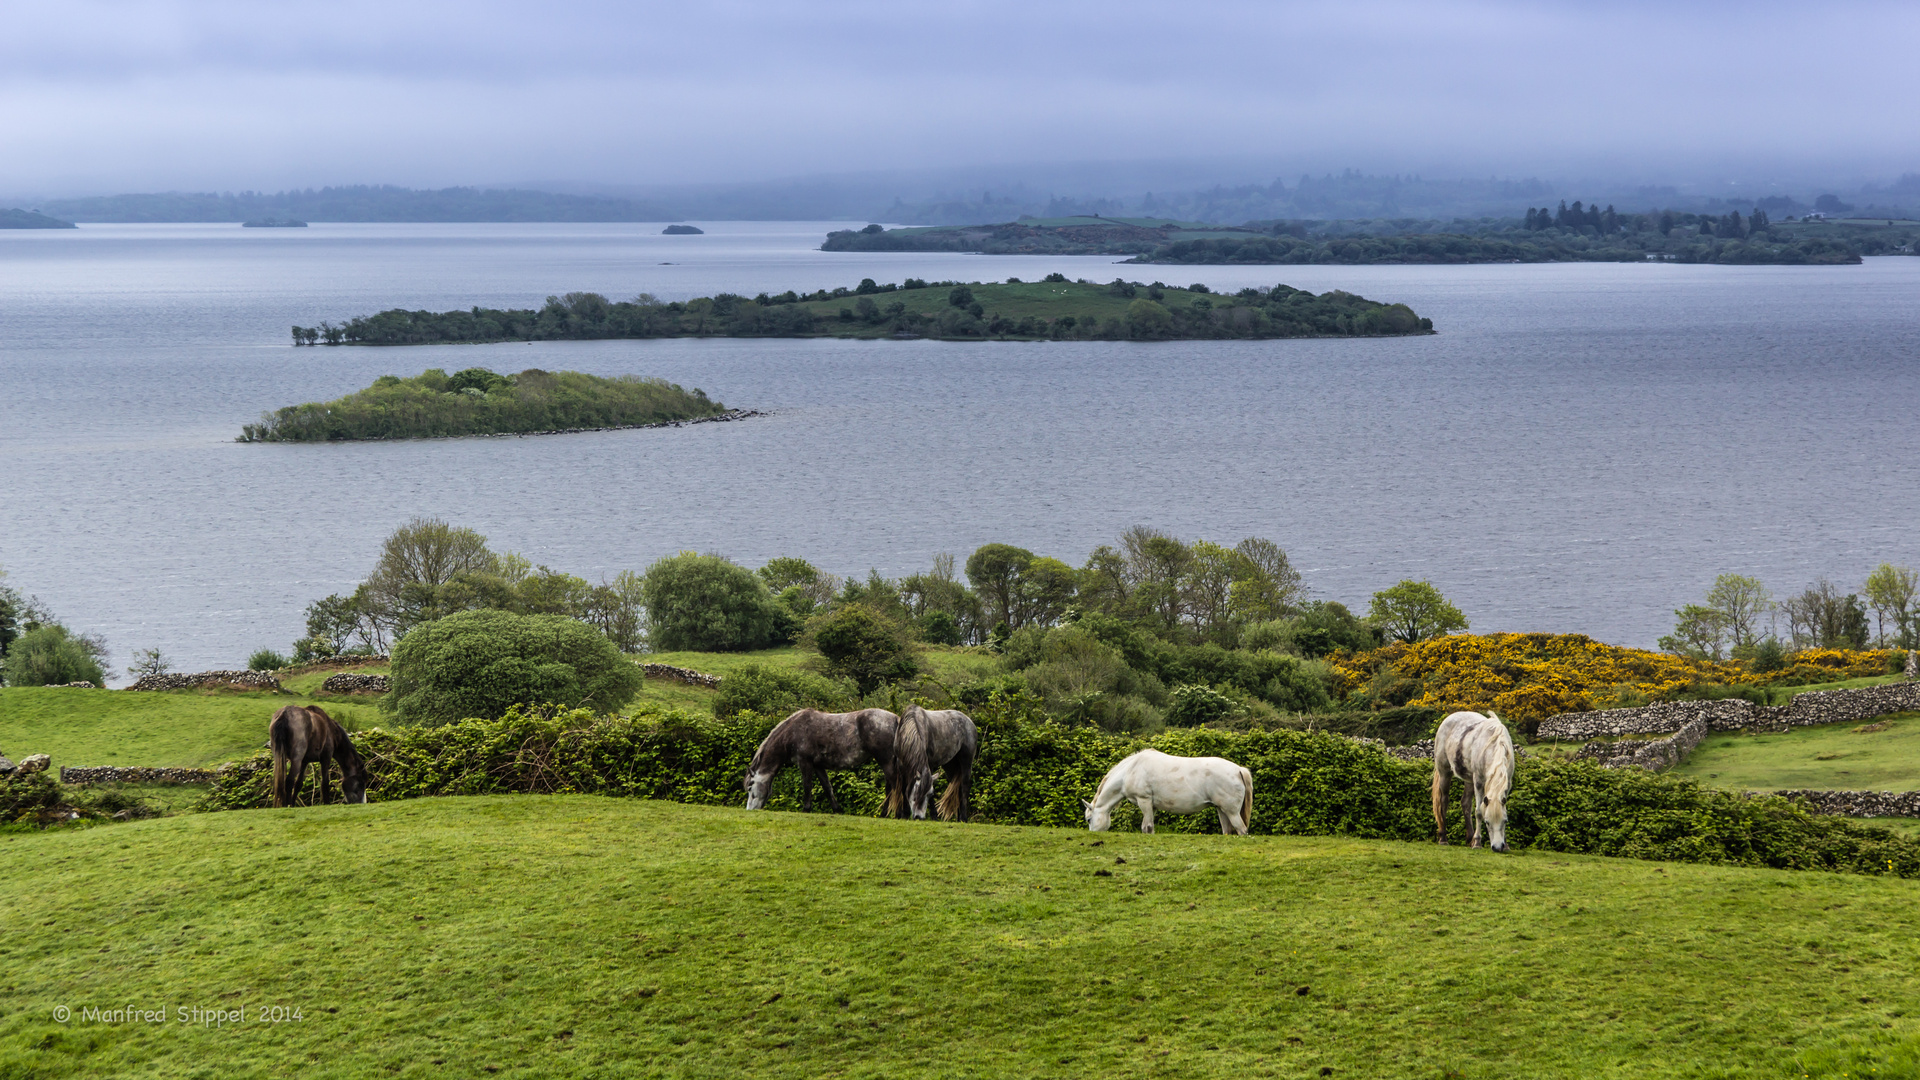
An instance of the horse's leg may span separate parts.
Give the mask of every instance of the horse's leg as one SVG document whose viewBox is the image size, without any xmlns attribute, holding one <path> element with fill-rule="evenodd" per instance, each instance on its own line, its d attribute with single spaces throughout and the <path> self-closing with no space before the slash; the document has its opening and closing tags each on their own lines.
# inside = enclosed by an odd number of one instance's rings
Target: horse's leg
<svg viewBox="0 0 1920 1080">
<path fill-rule="evenodd" d="M 822 788 L 832 812 L 837 814 L 842 812 L 842 808 L 832 787 L 828 770 L 823 768 L 819 771 Z"/>
<path fill-rule="evenodd" d="M 330 756 L 321 756 L 318 761 L 318 801 L 320 805 L 330 804 L 332 759 Z"/>
<path fill-rule="evenodd" d="M 1449 779 L 1448 775 L 1437 763 L 1432 784 L 1432 809 L 1436 827 L 1436 843 L 1443 845 L 1448 843 L 1446 835 L 1446 816 Z"/>
<path fill-rule="evenodd" d="M 1150 834 L 1154 832 L 1154 811 L 1152 799 L 1143 797 L 1135 800 L 1141 812 L 1141 832 Z"/>
<path fill-rule="evenodd" d="M 1476 798 L 1477 790 L 1472 777 L 1464 777 L 1462 801 L 1465 816 L 1470 848 L 1479 848 L 1481 841 L 1480 821 L 1477 812 Z"/>
<path fill-rule="evenodd" d="M 802 759 L 799 763 L 802 781 L 802 794 L 803 812 L 811 813 L 813 809 L 812 794 L 814 779 L 814 773 L 812 765 L 809 761 Z"/>
</svg>

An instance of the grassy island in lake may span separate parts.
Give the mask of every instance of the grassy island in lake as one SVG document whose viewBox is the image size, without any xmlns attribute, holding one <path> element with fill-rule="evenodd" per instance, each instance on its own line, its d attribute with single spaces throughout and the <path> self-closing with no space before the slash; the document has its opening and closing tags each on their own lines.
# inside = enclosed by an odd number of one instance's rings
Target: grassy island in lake
<svg viewBox="0 0 1920 1080">
<path fill-rule="evenodd" d="M 1386 304 L 1337 290 L 1318 294 L 1281 285 L 1217 295 L 1201 284 L 1180 287 L 1118 280 L 1103 285 L 1053 274 L 1041 281 L 993 283 L 928 282 L 910 278 L 898 285 L 865 279 L 856 287 L 750 297 L 728 294 L 665 303 L 648 294 L 618 303 L 591 292 L 549 298 L 543 309 L 501 310 L 484 308 L 438 313 L 395 309 L 318 330 L 294 327 L 295 341 L 384 345 L 580 339 L 687 337 L 819 337 L 980 339 L 1143 340 L 1384 336 L 1429 333 L 1433 325 L 1403 304 Z"/>
<path fill-rule="evenodd" d="M 409 380 L 390 375 L 379 377 L 371 387 L 331 402 L 300 404 L 264 414 L 259 424 L 246 424 L 238 442 L 340 441 L 515 434 L 650 425 L 720 416 L 727 410 L 698 389 L 690 391 L 662 380 L 627 376 L 608 378 L 576 372 L 550 372 L 534 369 L 504 376 L 479 367 L 451 374 L 435 368 Z"/>
</svg>

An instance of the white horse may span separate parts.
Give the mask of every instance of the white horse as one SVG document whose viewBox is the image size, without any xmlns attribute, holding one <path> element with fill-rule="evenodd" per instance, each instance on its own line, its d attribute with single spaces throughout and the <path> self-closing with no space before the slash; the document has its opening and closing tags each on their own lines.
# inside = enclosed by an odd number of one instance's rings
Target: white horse
<svg viewBox="0 0 1920 1080">
<path fill-rule="evenodd" d="M 1251 816 L 1253 787 L 1251 771 L 1220 757 L 1176 757 L 1152 749 L 1141 750 L 1119 762 L 1104 777 L 1093 801 L 1082 801 L 1090 831 L 1105 831 L 1110 827 L 1112 810 L 1124 799 L 1133 801 L 1141 811 L 1141 832 L 1154 833 L 1154 812 L 1181 814 L 1199 811 L 1210 805 L 1216 807 L 1223 834 L 1247 834 Z"/>
<path fill-rule="evenodd" d="M 1496 852 L 1508 851 L 1505 838 L 1506 800 L 1513 786 L 1515 752 L 1510 733 L 1496 715 L 1464 711 L 1450 714 L 1441 723 L 1434 737 L 1432 800 L 1438 843 L 1446 844 L 1446 812 L 1450 780 L 1457 776 L 1463 780 L 1462 806 L 1471 847 L 1479 847 L 1481 840 L 1479 825 L 1483 820 L 1489 845 Z"/>
</svg>

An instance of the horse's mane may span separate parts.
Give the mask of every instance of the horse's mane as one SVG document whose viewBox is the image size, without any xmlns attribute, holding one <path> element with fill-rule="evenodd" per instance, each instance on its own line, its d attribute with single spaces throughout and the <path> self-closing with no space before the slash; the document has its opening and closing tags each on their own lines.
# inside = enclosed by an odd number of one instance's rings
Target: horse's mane
<svg viewBox="0 0 1920 1080">
<path fill-rule="evenodd" d="M 789 750 L 794 738 L 795 722 L 810 716 L 825 715 L 809 707 L 797 710 L 774 727 L 756 749 L 749 766 L 750 772 L 759 772 L 765 758 L 771 756 L 777 760 Z"/>
<path fill-rule="evenodd" d="M 1509 738 L 1496 741 L 1494 745 L 1496 752 L 1490 755 L 1491 760 L 1486 763 L 1486 790 L 1499 791 L 1503 799 L 1512 786 L 1515 764 L 1513 744 Z M 1499 717 L 1490 710 L 1487 717 L 1505 727 Z"/>
<path fill-rule="evenodd" d="M 916 703 L 911 703 L 903 710 L 895 735 L 892 755 L 889 764 L 886 803 L 883 813 L 887 816 L 894 816 L 904 807 L 911 779 L 926 766 L 928 737 L 926 712 Z"/>
</svg>

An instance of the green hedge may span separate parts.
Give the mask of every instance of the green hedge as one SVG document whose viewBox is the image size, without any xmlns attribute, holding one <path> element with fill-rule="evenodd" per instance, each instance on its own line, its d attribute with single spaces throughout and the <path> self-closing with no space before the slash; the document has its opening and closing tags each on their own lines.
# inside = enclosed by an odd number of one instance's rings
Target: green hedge
<svg viewBox="0 0 1920 1080">
<path fill-rule="evenodd" d="M 1432 838 L 1429 763 L 1392 759 L 1373 746 L 1325 732 L 1170 730 L 1142 740 L 1051 723 L 1032 698 L 998 696 L 975 712 L 982 748 L 973 783 L 977 822 L 1083 828 L 1082 804 L 1115 761 L 1147 745 L 1178 755 L 1222 755 L 1248 768 L 1255 777 L 1254 833 L 1341 835 L 1423 842 Z M 724 720 L 664 711 L 609 718 L 555 708 L 515 709 L 499 720 L 467 720 L 433 728 L 376 729 L 354 735 L 374 777 L 370 795 L 378 801 L 442 795 L 579 792 L 714 805 L 741 805 L 746 763 L 776 719 L 745 712 Z M 1607 770 L 1588 762 L 1521 762 L 1510 803 L 1509 840 L 1515 847 L 1660 860 L 1920 876 L 1920 842 L 1775 798 L 1751 798 L 1633 769 Z M 265 753 L 229 766 L 202 804 L 208 810 L 269 806 L 271 758 Z M 877 815 L 884 797 L 879 769 L 871 765 L 833 780 L 850 812 Z M 798 809 L 798 771 L 788 769 L 775 782 L 770 807 Z M 1213 812 L 1161 819 L 1167 831 L 1202 832 L 1218 828 Z M 1115 828 L 1137 828 L 1137 811 L 1125 805 L 1115 815 Z M 1464 838 L 1457 812 L 1449 830 L 1456 843 Z"/>
</svg>

